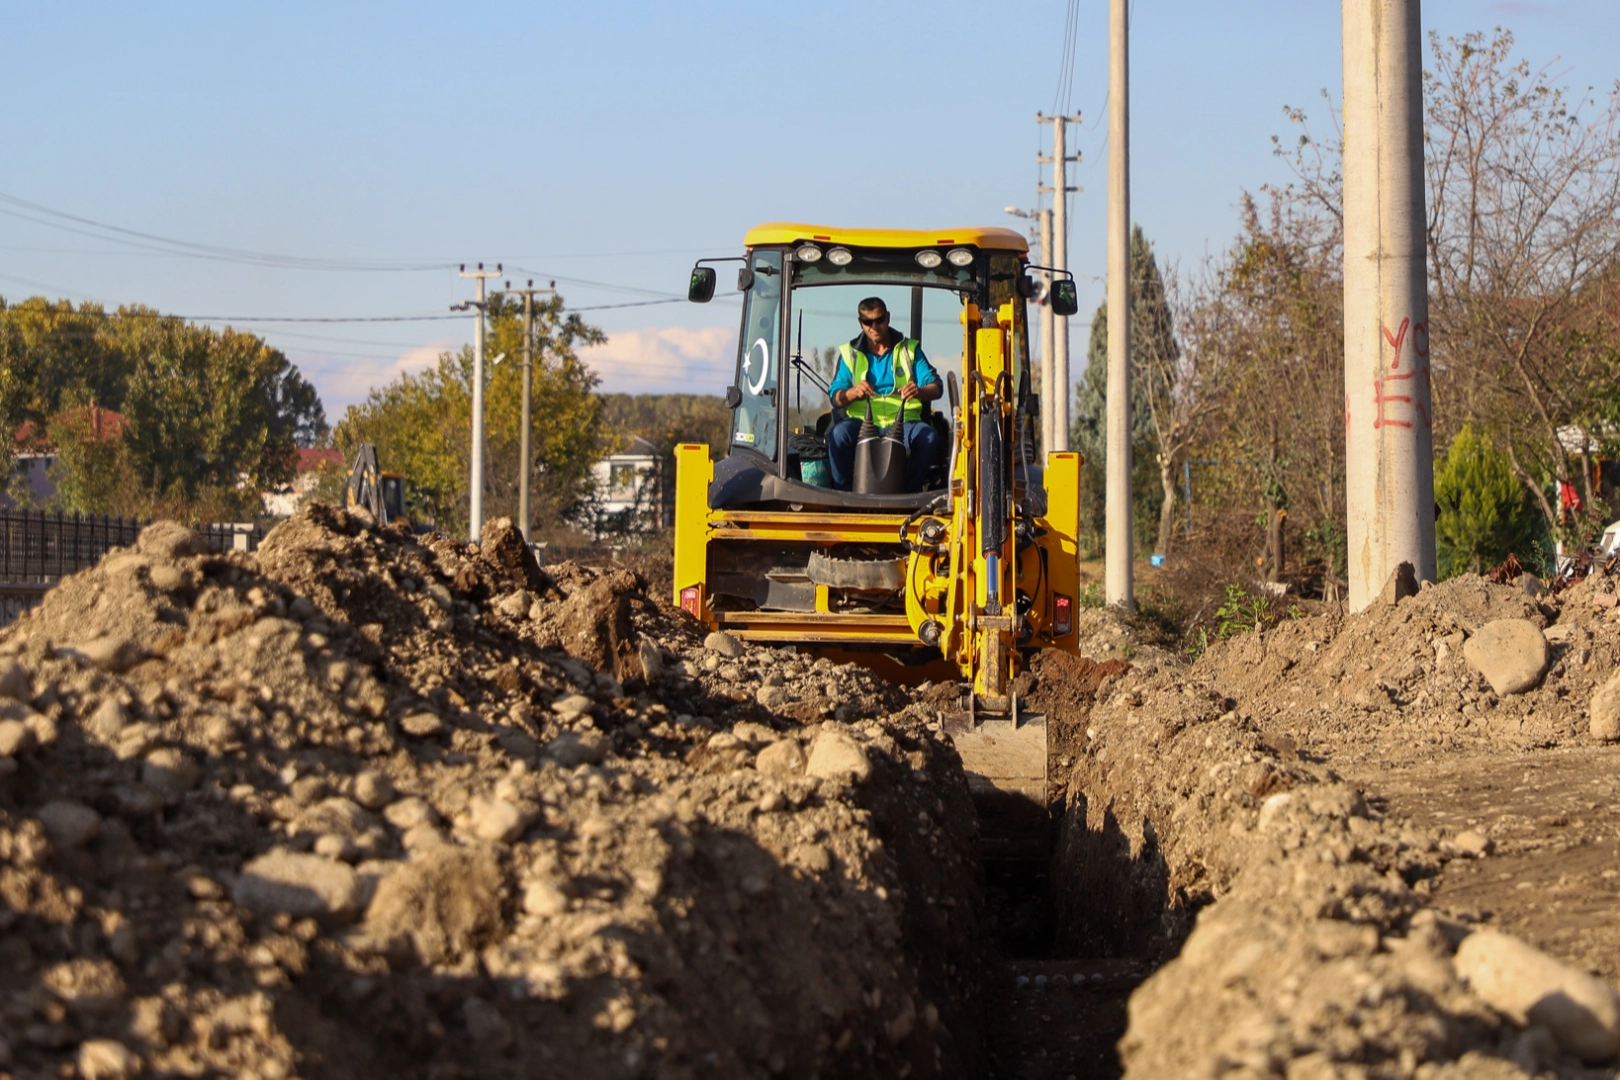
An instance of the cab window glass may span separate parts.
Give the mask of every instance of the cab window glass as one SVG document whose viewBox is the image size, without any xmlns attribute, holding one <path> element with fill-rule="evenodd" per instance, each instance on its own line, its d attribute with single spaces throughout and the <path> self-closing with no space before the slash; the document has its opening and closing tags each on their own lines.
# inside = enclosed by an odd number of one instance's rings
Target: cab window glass
<svg viewBox="0 0 1620 1080">
<path fill-rule="evenodd" d="M 734 412 L 731 442 L 734 447 L 746 447 L 772 460 L 777 455 L 777 387 L 778 379 L 783 257 L 781 251 L 759 251 L 751 255 L 749 264 L 754 274 L 753 284 L 745 295 L 745 309 L 735 384 L 741 394 L 741 402 Z"/>
</svg>

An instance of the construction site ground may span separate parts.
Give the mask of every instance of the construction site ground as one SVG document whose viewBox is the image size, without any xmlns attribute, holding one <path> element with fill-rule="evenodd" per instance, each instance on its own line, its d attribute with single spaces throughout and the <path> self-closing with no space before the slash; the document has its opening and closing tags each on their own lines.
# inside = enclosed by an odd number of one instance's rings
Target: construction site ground
<svg viewBox="0 0 1620 1080">
<path fill-rule="evenodd" d="M 274 530 L 257 553 L 205 554 L 184 527 L 164 523 L 65 583 L 0 639 L 0 1073 L 13 1076 L 474 1077 L 1477 1077 L 1614 1075 L 1620 953 L 1610 912 L 1619 884 L 1619 635 L 1614 580 L 1597 575 L 1552 598 L 1528 578 L 1500 585 L 1469 575 L 1349 614 L 1335 606 L 1213 643 L 1199 658 L 1110 611 L 1080 612 L 1084 656 L 1042 655 L 1018 688 L 1049 725 L 1050 859 L 985 860 L 961 762 L 939 719 L 953 686 L 891 686 L 861 667 L 707 634 L 636 568 L 537 565 L 509 523 L 493 523 L 479 545 L 419 537 L 316 505 Z"/>
</svg>

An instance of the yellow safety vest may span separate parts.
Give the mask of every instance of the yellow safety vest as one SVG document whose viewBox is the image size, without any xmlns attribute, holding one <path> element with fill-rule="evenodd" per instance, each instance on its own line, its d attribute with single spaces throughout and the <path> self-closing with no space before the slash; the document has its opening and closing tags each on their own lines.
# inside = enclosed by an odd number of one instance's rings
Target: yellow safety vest
<svg viewBox="0 0 1620 1080">
<path fill-rule="evenodd" d="M 914 358 L 918 347 L 918 341 L 903 338 L 891 348 L 894 377 L 893 391 L 888 394 L 878 394 L 864 400 L 868 407 L 868 416 L 878 427 L 889 427 L 903 410 L 905 421 L 921 420 L 924 402 L 919 397 L 903 402 L 899 395 L 901 388 L 912 383 Z M 848 342 L 839 347 L 840 360 L 852 373 L 854 382 L 858 383 L 864 380 L 870 368 L 870 356 L 865 352 L 855 348 Z M 860 403 L 852 403 L 846 410 L 857 408 Z"/>
</svg>

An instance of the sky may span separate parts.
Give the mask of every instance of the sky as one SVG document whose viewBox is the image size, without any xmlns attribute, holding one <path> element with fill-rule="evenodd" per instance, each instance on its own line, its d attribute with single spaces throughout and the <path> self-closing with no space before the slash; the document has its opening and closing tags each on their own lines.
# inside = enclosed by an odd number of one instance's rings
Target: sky
<svg viewBox="0 0 1620 1080">
<path fill-rule="evenodd" d="M 1070 323 L 1076 365 L 1082 364 L 1091 313 L 1103 297 L 1107 159 L 1107 0 L 1076 0 L 1070 41 L 1067 0 L 1001 5 L 962 2 L 666 3 L 178 3 L 13 4 L 0 49 L 0 295 L 143 305 L 263 335 L 316 385 L 332 422 L 370 391 L 472 340 L 473 321 L 448 309 L 474 294 L 458 265 L 502 265 L 500 281 L 550 283 L 610 340 L 585 354 L 606 391 L 722 393 L 735 365 L 737 303 L 686 304 L 686 272 L 697 257 L 738 255 L 747 228 L 771 220 L 904 228 L 1021 224 L 1004 207 L 1035 207 L 1052 133 L 1036 112 L 1081 114 L 1068 139 L 1084 159 L 1072 169 L 1070 263 L 1080 284 L 1081 311 Z M 1332 0 L 1134 0 L 1131 42 L 1131 210 L 1164 262 L 1192 270 L 1232 242 L 1241 193 L 1288 180 L 1270 138 L 1294 135 L 1283 106 L 1303 107 L 1322 128 L 1340 88 L 1340 6 Z M 1620 76 L 1620 4 L 1610 0 L 1427 0 L 1423 27 L 1450 36 L 1506 25 L 1517 37 L 1516 55 L 1562 72 L 1571 88 L 1607 90 Z"/>
</svg>

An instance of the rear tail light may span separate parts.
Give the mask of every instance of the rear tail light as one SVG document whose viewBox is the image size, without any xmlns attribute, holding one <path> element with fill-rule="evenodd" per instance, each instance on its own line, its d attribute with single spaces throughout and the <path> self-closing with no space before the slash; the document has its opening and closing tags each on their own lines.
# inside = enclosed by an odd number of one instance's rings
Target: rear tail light
<svg viewBox="0 0 1620 1080">
<path fill-rule="evenodd" d="M 691 586 L 682 589 L 680 593 L 680 608 L 695 617 L 701 618 L 702 613 L 701 586 Z"/>
<path fill-rule="evenodd" d="M 1053 600 L 1053 619 L 1052 632 L 1054 637 L 1061 637 L 1070 634 L 1073 628 L 1073 602 L 1071 597 L 1055 593 Z"/>
</svg>

